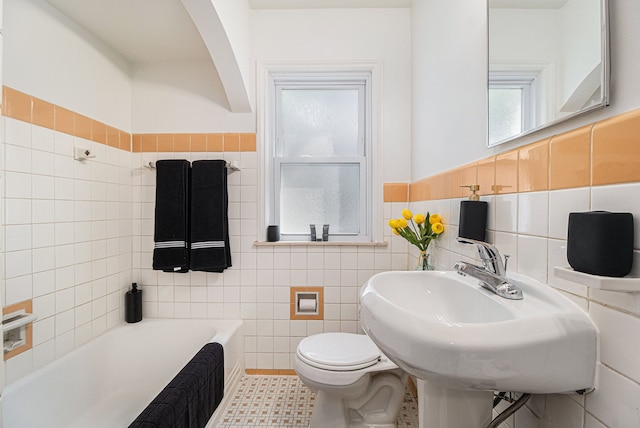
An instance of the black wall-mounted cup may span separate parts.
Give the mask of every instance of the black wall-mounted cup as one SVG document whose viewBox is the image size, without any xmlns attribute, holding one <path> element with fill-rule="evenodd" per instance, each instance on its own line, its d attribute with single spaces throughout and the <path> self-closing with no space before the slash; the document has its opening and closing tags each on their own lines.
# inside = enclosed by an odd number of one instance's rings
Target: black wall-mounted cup
<svg viewBox="0 0 640 428">
<path fill-rule="evenodd" d="M 267 241 L 270 242 L 276 242 L 280 240 L 280 233 L 279 226 L 277 225 L 269 225 L 267 228 Z"/>
</svg>

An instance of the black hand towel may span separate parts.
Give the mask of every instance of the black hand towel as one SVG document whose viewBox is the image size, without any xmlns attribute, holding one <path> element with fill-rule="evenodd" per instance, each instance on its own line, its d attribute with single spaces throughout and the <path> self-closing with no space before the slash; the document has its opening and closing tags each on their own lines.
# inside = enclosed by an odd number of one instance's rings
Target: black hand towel
<svg viewBox="0 0 640 428">
<path fill-rule="evenodd" d="M 224 351 L 222 345 L 218 343 L 207 343 L 143 411 L 128 428 L 203 428 L 207 423 L 222 400 L 224 393 Z"/>
<path fill-rule="evenodd" d="M 202 160 L 193 162 L 192 167 L 191 194 L 191 237 L 190 268 L 195 271 L 220 272 L 231 266 L 231 256 L 229 242 L 228 219 L 227 213 L 228 209 L 227 178 L 226 162 L 222 160 Z"/>
<path fill-rule="evenodd" d="M 155 245 L 153 255 L 153 269 L 168 272 L 187 272 L 189 267 L 189 250 L 188 246 L 189 232 L 189 206 L 190 163 L 186 160 L 161 160 L 156 163 L 157 173 L 154 237 Z"/>
</svg>

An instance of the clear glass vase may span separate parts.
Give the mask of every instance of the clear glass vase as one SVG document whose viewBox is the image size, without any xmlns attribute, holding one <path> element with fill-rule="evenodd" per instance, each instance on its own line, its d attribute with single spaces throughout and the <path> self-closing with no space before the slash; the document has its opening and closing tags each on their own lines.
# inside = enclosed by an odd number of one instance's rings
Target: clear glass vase
<svg viewBox="0 0 640 428">
<path fill-rule="evenodd" d="M 429 258 L 430 254 L 425 251 L 420 251 L 419 255 L 418 256 L 418 263 L 415 270 L 427 271 L 432 270 L 433 270 L 433 268 L 429 263 Z"/>
</svg>

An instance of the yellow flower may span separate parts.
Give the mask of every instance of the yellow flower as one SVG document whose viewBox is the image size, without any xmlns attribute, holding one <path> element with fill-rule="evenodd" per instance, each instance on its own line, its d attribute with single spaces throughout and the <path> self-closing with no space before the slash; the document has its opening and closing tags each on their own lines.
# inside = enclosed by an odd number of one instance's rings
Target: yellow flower
<svg viewBox="0 0 640 428">
<path fill-rule="evenodd" d="M 432 226 L 433 225 L 436 223 L 442 223 L 442 221 L 441 217 L 437 214 L 432 214 L 431 216 L 430 214 L 429 222 Z"/>
<path fill-rule="evenodd" d="M 423 223 L 424 223 L 425 219 L 423 215 L 421 214 L 416 214 L 414 218 L 414 222 L 419 225 Z"/>
<path fill-rule="evenodd" d="M 412 219 L 413 215 L 411 211 L 410 210 L 405 208 L 405 209 L 401 210 L 403 211 L 401 212 L 404 219 L 408 220 Z"/>
<path fill-rule="evenodd" d="M 441 234 L 444 230 L 444 226 L 442 223 L 438 222 L 433 224 L 432 224 L 431 228 L 432 228 L 433 233 L 438 234 L 436 235 Z"/>
<path fill-rule="evenodd" d="M 399 231 L 398 233 L 397 229 L 394 228 L 392 231 L 395 235 L 399 235 Z"/>
<path fill-rule="evenodd" d="M 388 222 L 389 226 L 393 229 L 397 228 L 397 220 L 395 219 L 390 219 Z"/>
<path fill-rule="evenodd" d="M 397 228 L 403 229 L 407 227 L 408 225 L 407 220 L 403 218 L 400 218 L 396 220 Z"/>
</svg>

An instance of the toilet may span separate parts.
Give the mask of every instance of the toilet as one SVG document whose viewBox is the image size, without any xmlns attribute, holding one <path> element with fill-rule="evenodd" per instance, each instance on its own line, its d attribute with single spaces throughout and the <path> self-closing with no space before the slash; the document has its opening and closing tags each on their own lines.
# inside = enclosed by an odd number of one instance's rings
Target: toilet
<svg viewBox="0 0 640 428">
<path fill-rule="evenodd" d="M 395 421 L 404 398 L 407 375 L 384 355 L 368 336 L 348 333 L 322 333 L 305 338 L 299 343 L 296 354 L 295 369 L 302 382 L 312 391 L 317 394 L 309 428 L 363 428 L 367 427 L 384 428 L 396 427 Z"/>
</svg>

